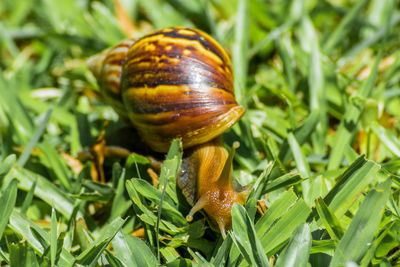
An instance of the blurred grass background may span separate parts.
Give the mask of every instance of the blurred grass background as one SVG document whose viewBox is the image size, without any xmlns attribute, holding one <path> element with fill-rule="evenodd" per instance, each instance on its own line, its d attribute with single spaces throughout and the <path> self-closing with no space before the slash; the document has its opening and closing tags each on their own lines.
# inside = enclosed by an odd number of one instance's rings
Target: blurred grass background
<svg viewBox="0 0 400 267">
<path fill-rule="evenodd" d="M 283 1 L 261 0 L 99 0 L 1 0 L 0 8 L 0 261 L 3 266 L 71 266 L 75 264 L 97 266 L 153 266 L 160 264 L 171 266 L 344 266 L 400 266 L 400 261 L 400 140 L 400 34 L 400 7 L 396 0 L 287 0 Z M 78 153 L 94 144 L 106 120 L 110 121 L 106 136 L 125 125 L 99 95 L 96 81 L 85 65 L 85 59 L 129 36 L 138 38 L 155 29 L 177 25 L 198 28 L 209 33 L 225 47 L 231 56 L 235 72 L 235 92 L 239 103 L 247 108 L 246 116 L 223 137 L 228 147 L 236 139 L 242 143 L 235 157 L 234 176 L 241 185 L 249 184 L 253 187 L 245 207 L 235 206 L 233 210 L 233 229 L 225 240 L 209 229 L 203 215 L 198 214 L 190 225 L 184 219 L 190 208 L 176 188 L 175 180 L 181 157 L 180 145 L 175 143 L 162 167 L 159 187 L 153 187 L 146 171 L 150 162 L 142 155 L 133 153 L 127 160 L 107 159 L 104 164 L 106 183 L 92 180 L 91 162 L 82 163 L 77 160 Z"/>
</svg>

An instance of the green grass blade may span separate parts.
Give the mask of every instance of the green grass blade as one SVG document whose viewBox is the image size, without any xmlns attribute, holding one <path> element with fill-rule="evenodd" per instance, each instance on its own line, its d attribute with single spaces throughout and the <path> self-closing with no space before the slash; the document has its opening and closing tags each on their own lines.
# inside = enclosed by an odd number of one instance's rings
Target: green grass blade
<svg viewBox="0 0 400 267">
<path fill-rule="evenodd" d="M 168 195 L 163 195 L 163 191 L 159 191 L 146 181 L 139 179 L 133 179 L 132 183 L 135 189 L 139 194 L 155 203 L 159 204 L 161 198 L 163 201 L 163 213 L 168 212 L 168 217 L 173 219 L 172 221 L 178 224 L 182 225 L 186 225 L 186 220 L 183 216 L 178 210 L 171 199 L 170 199 Z"/>
<path fill-rule="evenodd" d="M 28 247 L 25 240 L 25 242 L 15 244 L 11 244 L 9 247 L 10 253 L 10 266 L 13 267 L 17 267 L 21 266 L 28 267 L 39 267 L 39 265 L 37 261 L 36 256 L 32 249 L 33 248 Z"/>
<path fill-rule="evenodd" d="M 383 25 L 379 30 L 377 30 L 375 34 L 367 39 L 363 40 L 363 41 L 358 43 L 349 50 L 344 53 L 338 63 L 339 65 L 343 65 L 345 62 L 349 61 L 355 57 L 358 54 L 367 48 L 377 43 L 384 38 L 387 33 L 387 25 Z M 390 26 L 389 27 L 391 28 L 395 26 L 400 23 L 400 13 L 396 12 L 392 17 L 390 22 Z"/>
<path fill-rule="evenodd" d="M 272 42 L 279 39 L 282 35 L 290 29 L 296 21 L 290 20 L 289 21 L 283 24 L 272 31 L 265 37 L 259 41 L 254 45 L 253 45 L 249 51 L 248 56 L 249 59 L 253 58 L 258 52 L 267 46 Z"/>
<path fill-rule="evenodd" d="M 369 96 L 375 84 L 378 72 L 378 67 L 382 57 L 382 52 L 380 52 L 376 58 L 374 65 L 369 76 L 358 90 L 356 96 L 362 100 L 355 99 L 354 98 L 347 108 L 345 113 L 338 128 L 334 142 L 328 165 L 328 170 L 333 170 L 338 168 L 342 162 L 344 151 L 343 147 L 349 144 L 354 133 L 357 127 L 364 104 L 365 103 L 360 103 Z"/>
<path fill-rule="evenodd" d="M 192 252 L 194 251 L 189 248 L 188 247 L 188 251 L 191 256 L 192 256 L 196 263 L 197 262 L 200 266 L 209 267 L 213 267 L 213 265 L 208 262 L 201 254 L 197 252 Z"/>
<path fill-rule="evenodd" d="M 302 125 L 294 130 L 294 134 L 296 139 L 301 146 L 311 135 L 314 131 L 319 121 L 320 117 L 319 113 L 317 112 L 312 112 L 303 123 Z M 279 157 L 283 162 L 287 162 L 292 154 L 290 154 L 291 150 L 289 148 L 289 144 L 287 140 L 285 140 L 285 141 L 280 147 Z"/>
<path fill-rule="evenodd" d="M 253 266 L 269 266 L 268 260 L 256 233 L 253 223 L 250 219 L 244 207 L 239 205 L 235 203 L 232 209 L 232 225 L 233 231 L 231 234 L 236 245 L 239 249 L 241 253 L 248 262 L 250 264 Z"/>
<path fill-rule="evenodd" d="M 7 187 L 1 195 L 0 200 L 0 202 L 3 208 L 0 209 L 0 237 L 2 237 L 4 231 L 8 223 L 9 219 L 10 216 L 14 208 L 16 202 L 17 194 L 17 189 L 18 181 L 14 178 L 8 185 Z"/>
<path fill-rule="evenodd" d="M 327 231 L 332 239 L 336 240 L 340 240 L 342 237 L 344 232 L 342 227 L 341 226 L 339 221 L 334 214 L 320 197 L 316 202 L 316 209 L 321 220 Z"/>
<path fill-rule="evenodd" d="M 291 55 L 292 54 L 291 39 L 289 35 L 283 35 L 278 44 L 278 50 L 283 63 L 284 71 L 287 78 L 287 80 L 288 86 L 291 92 L 295 92 L 295 72 L 293 64 L 293 59 Z"/>
<path fill-rule="evenodd" d="M 28 192 L 21 207 L 21 213 L 25 215 L 29 207 L 32 203 L 33 198 L 37 183 L 35 180 Z"/>
<path fill-rule="evenodd" d="M 125 198 L 125 169 L 124 169 L 117 174 L 114 174 L 114 172 L 118 172 L 116 170 L 118 165 L 114 165 L 113 168 L 113 177 L 115 175 L 118 182 L 114 198 L 113 199 L 111 211 L 111 216 L 110 214 L 109 221 L 110 221 L 114 219 L 118 216 L 122 216 L 127 210 L 131 205 L 131 202 Z"/>
<path fill-rule="evenodd" d="M 76 241 L 79 245 L 82 251 L 83 250 L 84 251 L 90 249 L 91 245 L 93 244 L 93 240 L 89 233 L 88 228 L 84 219 L 82 218 L 78 218 L 77 222 L 76 220 L 75 231 L 76 237 Z"/>
<path fill-rule="evenodd" d="M 159 179 L 159 185 L 162 191 L 161 195 L 159 199 L 160 199 L 159 205 L 157 213 L 156 230 L 157 254 L 157 258 L 160 263 L 160 258 L 159 237 L 158 239 L 159 234 L 159 230 L 161 217 L 161 213 L 166 189 L 168 185 L 168 181 L 172 179 L 177 179 L 179 170 L 182 160 L 182 145 L 181 141 L 176 139 L 172 143 L 170 147 L 169 151 L 167 155 L 167 159 L 163 162 Z"/>
<path fill-rule="evenodd" d="M 169 247 L 164 247 L 160 249 L 161 254 L 163 258 L 164 258 L 167 263 L 172 262 L 179 258 L 180 258 L 180 254 L 177 252 L 175 248 Z"/>
<path fill-rule="evenodd" d="M 125 267 L 125 265 L 115 256 L 108 250 L 105 250 L 105 258 L 107 259 L 109 266 L 114 267 Z"/>
<path fill-rule="evenodd" d="M 304 190 L 304 182 L 307 182 L 308 190 L 307 194 L 304 197 L 304 199 L 309 206 L 313 206 L 316 199 L 320 197 L 326 196 L 328 192 L 328 183 L 322 175 L 317 175 L 319 176 L 313 176 L 308 182 L 304 181 L 302 185 L 302 189 Z"/>
<path fill-rule="evenodd" d="M 17 162 L 18 167 L 23 167 L 29 158 L 30 155 L 34 147 L 36 146 L 44 132 L 46 128 L 47 124 L 50 119 L 52 113 L 53 107 L 50 107 L 49 110 L 48 110 L 32 136 L 32 137 L 30 141 L 19 158 Z"/>
<path fill-rule="evenodd" d="M 10 264 L 9 254 L 6 254 L 0 247 L 0 256 L 2 259 L 6 264 Z"/>
<path fill-rule="evenodd" d="M 235 95 L 238 103 L 245 107 L 247 106 L 244 101 L 246 92 L 247 80 L 247 74 L 248 68 L 247 55 L 249 43 L 248 44 L 249 38 L 248 23 L 249 9 L 247 0 L 238 0 L 238 6 L 236 15 L 235 34 L 235 40 L 232 47 L 233 58 L 232 59 L 233 68 L 235 73 L 234 80 Z"/>
<path fill-rule="evenodd" d="M 16 169 L 15 176 L 19 182 L 19 188 L 27 191 L 31 189 L 32 185 L 36 182 L 35 196 L 41 199 L 51 206 L 54 201 L 54 208 L 64 216 L 68 218 L 71 216 L 74 209 L 74 205 L 75 201 L 69 197 L 58 187 L 42 176 L 32 172 L 26 169 Z M 78 211 L 78 216 L 83 216 L 82 212 Z"/>
<path fill-rule="evenodd" d="M 274 201 L 267 211 L 257 222 L 255 226 L 257 233 L 258 236 L 262 236 L 265 232 L 265 229 L 269 229 L 275 221 L 285 214 L 289 209 L 296 201 L 297 197 L 292 190 L 291 190 L 284 192 L 278 199 Z"/>
<path fill-rule="evenodd" d="M 39 255 L 43 255 L 43 254 L 50 243 L 50 237 L 47 232 L 42 229 L 32 221 L 24 217 L 19 213 L 17 211 L 13 211 L 10 218 L 10 222 L 9 227 L 24 238 L 29 244 Z M 60 258 L 58 262 L 58 266 L 72 266 L 75 259 L 69 252 L 64 249 L 62 249 L 60 254 Z M 42 240 L 45 244 L 43 245 L 37 238 L 33 233 L 33 231 L 39 235 Z"/>
<path fill-rule="evenodd" d="M 211 262 L 215 266 L 225 266 L 225 264 L 229 255 L 229 250 L 230 252 L 232 247 L 233 241 L 231 235 L 227 235 L 227 236 L 224 241 L 223 241 L 216 254 L 212 259 Z"/>
<path fill-rule="evenodd" d="M 45 248 L 42 245 L 36 238 L 32 233 L 32 231 L 28 228 L 32 227 L 32 222 L 28 220 L 21 216 L 18 212 L 14 211 L 11 215 L 10 220 L 10 225 L 9 223 L 10 228 L 14 230 L 17 234 L 18 233 L 25 238 L 32 247 L 38 252 L 42 254 L 43 254 Z M 43 230 L 39 228 L 39 231 L 43 232 L 43 236 L 45 234 Z"/>
<path fill-rule="evenodd" d="M 359 195 L 377 174 L 381 166 L 371 161 L 367 161 L 362 155 L 354 162 L 352 164 L 341 176 L 338 183 L 331 189 L 329 193 L 325 196 L 324 201 L 339 219 L 349 208 L 357 198 Z"/>
<path fill-rule="evenodd" d="M 249 195 L 249 197 L 253 194 L 255 199 L 260 199 L 263 189 L 268 182 L 269 180 L 269 175 L 270 175 L 272 170 L 275 165 L 275 161 L 270 161 L 263 171 L 258 177 L 255 182 Z"/>
<path fill-rule="evenodd" d="M 1 74 L 0 79 L 0 105 L 6 112 L 12 123 L 14 129 L 15 129 L 14 133 L 18 135 L 19 141 L 24 144 L 29 140 L 30 134 L 33 130 L 32 119 L 29 117 L 28 112 L 19 99 L 16 91 L 10 90 L 6 91 L 8 87 L 9 89 L 12 85 L 10 81 L 9 85 L 5 80 L 3 80 Z"/>
<path fill-rule="evenodd" d="M 287 139 L 291 150 L 295 160 L 297 168 L 301 177 L 304 179 L 312 177 L 311 176 L 311 171 L 305 156 L 302 150 L 293 133 L 292 132 L 288 134 Z"/>
<path fill-rule="evenodd" d="M 372 122 L 371 127 L 372 131 L 376 134 L 381 142 L 394 154 L 398 157 L 400 157 L 400 142 L 397 136 L 393 133 L 381 126 L 376 122 Z"/>
<path fill-rule="evenodd" d="M 54 207 L 52 207 L 51 220 L 50 242 L 50 249 L 51 261 L 51 265 L 52 267 L 55 266 L 56 262 L 57 246 L 57 218 L 56 213 Z"/>
<path fill-rule="evenodd" d="M 46 138 L 45 139 L 41 144 L 37 145 L 42 151 L 44 155 L 42 156 L 44 157 L 43 161 L 47 162 L 49 166 L 50 167 L 51 167 L 55 175 L 54 174 L 54 179 L 59 180 L 62 185 L 70 192 L 72 188 L 70 178 L 71 175 L 67 166 L 65 162 L 54 147 L 48 142 Z"/>
<path fill-rule="evenodd" d="M 121 228 L 126 221 L 118 217 L 105 227 L 105 230 L 102 234 L 98 239 L 94 241 L 90 248 L 87 249 L 80 254 L 76 258 L 76 263 L 84 265 L 89 265 L 93 264 L 97 261 L 109 244 L 116 234 Z"/>
<path fill-rule="evenodd" d="M 263 194 L 277 190 L 281 188 L 291 186 L 299 183 L 303 181 L 303 179 L 297 174 L 288 173 L 275 179 L 267 184 L 263 189 L 262 193 L 265 193 Z"/>
<path fill-rule="evenodd" d="M 322 57 L 318 43 L 316 39 L 312 44 L 312 49 L 310 61 L 310 73 L 308 81 L 309 88 L 310 94 L 310 110 L 319 112 L 320 118 L 316 130 L 312 136 L 313 143 L 315 152 L 321 154 L 325 153 L 326 143 L 325 139 L 326 135 L 327 126 L 326 107 L 326 93 L 323 69 Z"/>
<path fill-rule="evenodd" d="M 288 239 L 299 225 L 305 222 L 311 212 L 311 210 L 303 200 L 299 199 L 295 204 L 291 206 L 289 210 L 269 229 L 265 227 L 257 227 L 257 233 L 264 233 L 260 238 L 264 250 L 268 255 L 278 249 L 280 245 Z"/>
<path fill-rule="evenodd" d="M 149 248 L 143 241 L 136 237 L 118 232 L 112 242 L 113 247 L 117 257 L 126 266 L 156 266 L 158 261 L 155 256 Z"/>
<path fill-rule="evenodd" d="M 280 254 L 276 263 L 274 266 L 277 267 L 306 267 L 307 265 L 310 252 L 311 244 L 311 240 L 312 240 L 309 225 L 305 223 L 298 226 L 298 227 L 293 234 L 288 245 L 282 253 Z"/>
<path fill-rule="evenodd" d="M 16 155 L 14 154 L 12 154 L 8 156 L 0 163 L 0 180 L 1 182 L 2 178 L 6 176 L 11 170 L 16 161 Z"/>
<path fill-rule="evenodd" d="M 359 18 L 364 7 L 368 4 L 369 0 L 362 0 L 352 7 L 352 8 L 341 21 L 332 34 L 330 35 L 328 40 L 324 43 L 323 47 L 323 51 L 328 54 L 332 54 L 333 50 L 340 41 L 340 40 L 344 38 L 347 33 L 350 29 L 355 20 Z"/>
<path fill-rule="evenodd" d="M 321 253 L 327 253 L 332 254 L 332 253 L 336 248 L 337 242 L 333 241 L 335 240 L 328 239 L 326 240 L 312 240 L 312 244 L 310 252 L 310 254 Z M 328 263 L 329 265 L 329 260 Z"/>
<path fill-rule="evenodd" d="M 389 197 L 390 193 L 391 180 L 389 179 L 377 186 L 377 188 L 370 191 L 354 217 L 350 225 L 339 244 L 330 264 L 330 267 L 340 266 L 341 265 L 348 261 L 359 262 L 365 254 L 369 247 L 370 243 L 373 239 L 383 213 L 383 209 Z"/>
</svg>

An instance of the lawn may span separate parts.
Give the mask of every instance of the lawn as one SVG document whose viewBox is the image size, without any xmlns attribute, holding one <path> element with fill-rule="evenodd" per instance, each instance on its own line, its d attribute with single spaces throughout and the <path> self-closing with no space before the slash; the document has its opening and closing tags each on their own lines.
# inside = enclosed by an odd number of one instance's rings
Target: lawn
<svg viewBox="0 0 400 267">
<path fill-rule="evenodd" d="M 400 4 L 394 0 L 101 0 L 0 0 L 0 266 L 323 266 L 400 266 Z M 204 212 L 197 213 L 190 224 L 185 218 L 191 208 L 177 184 L 182 158 L 186 156 L 179 141 L 174 141 L 167 155 L 130 147 L 142 142 L 125 119 L 119 117 L 101 93 L 95 77 L 86 64 L 87 59 L 129 37 L 140 38 L 152 31 L 173 26 L 183 26 L 202 30 L 217 40 L 232 58 L 234 91 L 237 102 L 247 110 L 240 121 L 222 135 L 223 143 L 229 151 L 235 141 L 241 142 L 235 154 L 232 174 L 235 186 L 247 186 L 248 194 L 245 205 L 235 204 L 232 209 L 232 226 L 225 238 L 211 229 Z M 92 151 L 106 144 L 129 149 L 129 157 L 106 157 L 102 163 Z M 149 153 L 164 160 L 160 170 L 155 169 Z"/>
</svg>

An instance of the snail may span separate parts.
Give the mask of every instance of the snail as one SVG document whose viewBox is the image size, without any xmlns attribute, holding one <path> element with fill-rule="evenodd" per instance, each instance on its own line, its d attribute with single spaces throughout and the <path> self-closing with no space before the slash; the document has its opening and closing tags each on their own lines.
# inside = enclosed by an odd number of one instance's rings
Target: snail
<svg viewBox="0 0 400 267">
<path fill-rule="evenodd" d="M 234 152 L 238 145 L 236 141 L 228 155 L 220 136 L 240 119 L 246 110 L 235 101 L 233 86 L 232 69 L 229 57 L 223 48 L 209 35 L 199 30 L 179 27 L 161 29 L 137 40 L 128 39 L 88 60 L 88 66 L 97 79 L 102 93 L 105 98 L 121 117 L 130 122 L 136 129 L 144 142 L 156 152 L 167 152 L 173 139 L 180 138 L 183 144 L 184 154 L 181 170 L 177 183 L 188 202 L 193 207 L 186 218 L 190 222 L 197 211 L 204 210 L 209 220 L 212 229 L 221 232 L 224 237 L 231 226 L 231 209 L 234 202 L 244 204 L 247 195 L 245 191 L 235 191 L 232 184 L 232 163 Z"/>
</svg>

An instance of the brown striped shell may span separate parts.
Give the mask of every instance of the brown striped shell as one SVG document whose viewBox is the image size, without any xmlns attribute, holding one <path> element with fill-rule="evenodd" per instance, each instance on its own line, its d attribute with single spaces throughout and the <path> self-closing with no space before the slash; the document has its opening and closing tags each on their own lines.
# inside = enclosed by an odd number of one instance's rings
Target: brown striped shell
<svg viewBox="0 0 400 267">
<path fill-rule="evenodd" d="M 136 41 L 129 39 L 95 57 L 89 61 L 89 66 L 97 77 L 102 91 L 106 98 L 122 117 L 128 117 L 146 143 L 154 150 L 160 152 L 166 152 L 172 140 L 181 137 L 184 148 L 204 143 L 220 135 L 237 122 L 246 110 L 237 104 L 234 95 L 232 73 L 232 68 L 229 57 L 221 46 L 209 35 L 199 30 L 175 27 L 161 30 L 147 35 Z"/>
<path fill-rule="evenodd" d="M 120 116 L 126 119 L 128 118 L 127 113 L 122 100 L 121 85 L 122 68 L 129 49 L 135 41 L 134 39 L 127 39 L 113 47 L 105 50 L 101 53 L 92 57 L 88 61 L 88 66 L 95 76 L 97 78 L 100 88 L 102 94 L 106 100 L 116 111 Z"/>
</svg>

